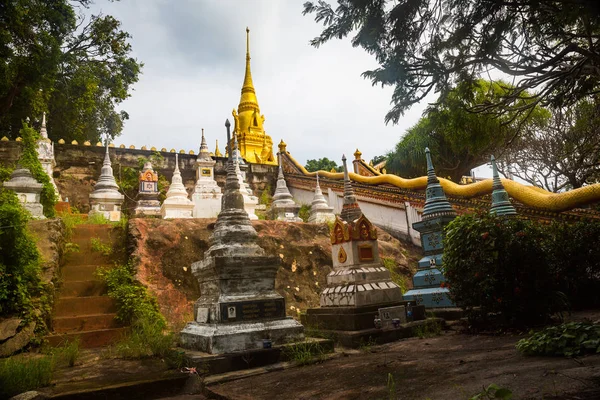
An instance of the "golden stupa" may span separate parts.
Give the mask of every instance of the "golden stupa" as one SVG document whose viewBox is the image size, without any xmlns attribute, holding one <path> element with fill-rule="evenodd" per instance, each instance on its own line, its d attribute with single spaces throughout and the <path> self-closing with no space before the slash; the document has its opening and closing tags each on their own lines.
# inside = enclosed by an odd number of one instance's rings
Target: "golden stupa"
<svg viewBox="0 0 600 400">
<path fill-rule="evenodd" d="M 252 163 L 278 165 L 273 153 L 273 142 L 271 137 L 266 134 L 263 126 L 265 119 L 264 115 L 260 115 L 260 110 L 253 83 L 250 66 L 249 39 L 249 29 L 246 28 L 247 37 L 246 62 L 244 81 L 241 91 L 241 96 L 237 111 L 234 109 L 232 113 L 234 120 L 234 133 L 237 137 L 238 143 L 238 147 L 242 157 L 248 162 Z M 231 145 L 233 148 L 233 138 Z"/>
</svg>

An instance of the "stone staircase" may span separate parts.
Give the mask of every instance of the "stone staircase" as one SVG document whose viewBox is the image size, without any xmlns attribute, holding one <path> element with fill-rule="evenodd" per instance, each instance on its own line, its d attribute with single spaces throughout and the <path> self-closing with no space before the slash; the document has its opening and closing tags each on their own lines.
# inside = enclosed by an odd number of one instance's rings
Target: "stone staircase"
<svg viewBox="0 0 600 400">
<path fill-rule="evenodd" d="M 105 346 L 118 340 L 125 333 L 126 327 L 121 326 L 115 318 L 116 314 L 116 305 L 113 299 L 108 298 L 106 285 L 94 275 L 98 267 L 109 267 L 114 265 L 115 260 L 112 255 L 104 255 L 100 252 L 92 249 L 92 239 L 96 238 L 101 243 L 113 247 L 119 239 L 114 233 L 111 225 L 104 225 L 79 225 L 75 228 L 70 242 L 79 246 L 79 251 L 72 251 L 65 255 L 65 261 L 62 267 L 62 283 L 57 300 L 55 301 L 52 325 L 53 332 L 45 337 L 51 346 L 57 346 L 66 341 L 72 341 L 79 337 L 81 347 L 88 348 Z"/>
</svg>

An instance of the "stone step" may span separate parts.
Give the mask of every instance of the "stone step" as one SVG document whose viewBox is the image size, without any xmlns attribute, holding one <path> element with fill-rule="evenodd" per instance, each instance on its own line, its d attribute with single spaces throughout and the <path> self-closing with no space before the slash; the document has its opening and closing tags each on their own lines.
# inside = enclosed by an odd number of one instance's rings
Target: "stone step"
<svg viewBox="0 0 600 400">
<path fill-rule="evenodd" d="M 107 293 L 107 287 L 104 281 L 96 280 L 91 280 L 73 281 L 69 280 L 64 282 L 60 290 L 60 297 L 73 297 L 94 296 L 98 296 L 103 295 Z"/>
<path fill-rule="evenodd" d="M 80 247 L 79 251 L 73 252 L 75 251 L 68 252 L 64 257 L 64 266 L 81 265 L 95 265 L 110 264 L 110 256 L 106 256 L 98 251 L 92 251 L 91 248 L 84 248 Z"/>
<path fill-rule="evenodd" d="M 65 317 L 86 316 L 100 314 L 107 314 L 116 312 L 116 304 L 114 300 L 107 296 L 89 296 L 87 297 L 63 297 L 58 299 L 55 304 L 54 313 L 54 318 L 61 317 Z"/>
<path fill-rule="evenodd" d="M 64 282 L 81 281 L 90 281 L 99 280 L 95 273 L 101 267 L 109 267 L 105 265 L 68 265 L 62 267 L 62 278 Z"/>
<path fill-rule="evenodd" d="M 53 329 L 55 333 L 69 333 L 117 328 L 121 327 L 121 325 L 115 318 L 117 313 L 111 313 L 109 314 L 102 314 L 71 317 L 56 317 L 53 321 Z"/>
<path fill-rule="evenodd" d="M 67 341 L 71 342 L 75 340 L 79 337 L 81 347 L 88 348 L 103 347 L 114 343 L 120 340 L 127 332 L 128 328 L 124 327 L 119 328 L 105 329 L 80 332 L 57 334 L 49 335 L 45 337 L 49 345 L 54 347 L 59 346 Z"/>
</svg>

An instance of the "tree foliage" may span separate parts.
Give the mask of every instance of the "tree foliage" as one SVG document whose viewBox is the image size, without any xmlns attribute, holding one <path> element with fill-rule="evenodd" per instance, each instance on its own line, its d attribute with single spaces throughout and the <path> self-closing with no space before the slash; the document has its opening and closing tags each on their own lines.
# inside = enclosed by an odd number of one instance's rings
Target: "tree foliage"
<svg viewBox="0 0 600 400">
<path fill-rule="evenodd" d="M 311 172 L 322 171 L 326 171 L 328 172 L 334 169 L 337 171 L 341 171 L 343 167 L 338 167 L 337 163 L 333 160 L 329 160 L 326 156 L 325 158 L 307 160 L 305 167 L 307 171 Z"/>
<path fill-rule="evenodd" d="M 552 117 L 535 129 L 528 130 L 518 138 L 514 145 L 499 162 L 499 168 L 506 175 L 514 175 L 533 185 L 555 192 L 578 188 L 584 185 L 597 182 L 600 178 L 600 99 L 584 99 L 571 108 L 561 108 L 553 110 Z"/>
<path fill-rule="evenodd" d="M 22 121 L 29 117 L 38 117 L 45 111 L 49 112 L 48 128 L 50 139 L 87 140 L 97 141 L 103 135 L 117 136 L 122 131 L 123 121 L 129 117 L 125 111 L 117 112 L 114 108 L 128 97 L 132 85 L 137 82 L 142 64 L 130 56 L 131 46 L 128 42 L 130 35 L 120 29 L 120 22 L 111 16 L 93 15 L 87 18 L 82 11 L 91 4 L 91 0 L 70 1 L 66 0 L 41 1 L 33 0 L 9 0 L 0 5 L 0 55 L 4 61 L 0 66 L 0 134 L 16 138 Z"/>
<path fill-rule="evenodd" d="M 565 107 L 600 90 L 600 2 L 593 0 L 561 0 L 551 1 L 529 0 L 508 1 L 500 0 L 338 0 L 335 10 L 326 0 L 304 3 L 304 14 L 314 14 L 316 22 L 323 24 L 324 30 L 310 42 L 317 47 L 335 38 L 341 39 L 353 34 L 351 42 L 354 47 L 361 47 L 374 56 L 379 64 L 378 68 L 363 73 L 374 85 L 393 86 L 392 107 L 384 119 L 396 123 L 405 111 L 431 93 L 440 92 L 446 96 L 458 82 L 472 83 L 493 69 L 514 78 L 513 86 L 501 97 L 491 102 L 477 105 L 474 110 L 498 113 L 528 111 L 539 104 Z M 523 103 L 517 102 L 526 92 L 531 101 Z"/>
<path fill-rule="evenodd" d="M 548 118 L 548 112 L 538 106 L 527 118 L 510 113 L 500 116 L 470 112 L 469 109 L 488 102 L 492 102 L 503 96 L 509 86 L 502 82 L 489 83 L 484 80 L 478 80 L 474 86 L 463 84 L 456 87 L 427 110 L 426 114 L 415 126 L 411 127 L 397 145 L 394 151 L 390 152 L 386 166 L 387 170 L 401 176 L 409 178 L 426 175 L 424 148 L 429 147 L 434 165 L 439 176 L 448 177 L 457 183 L 465 175 L 469 175 L 470 170 L 488 161 L 491 153 L 500 156 L 517 135 L 542 123 Z M 528 102 L 522 98 L 523 103 Z"/>
</svg>

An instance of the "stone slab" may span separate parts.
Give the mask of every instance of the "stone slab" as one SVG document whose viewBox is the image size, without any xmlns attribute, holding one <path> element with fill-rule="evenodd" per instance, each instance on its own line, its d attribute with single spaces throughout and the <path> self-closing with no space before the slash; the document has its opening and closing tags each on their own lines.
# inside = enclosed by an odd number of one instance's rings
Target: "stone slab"
<svg viewBox="0 0 600 400">
<path fill-rule="evenodd" d="M 281 298 L 279 299 L 274 299 L 251 301 L 233 302 L 220 304 L 221 310 L 221 318 L 222 322 L 227 322 L 248 321 L 262 319 L 285 318 L 285 300 Z"/>
<path fill-rule="evenodd" d="M 215 355 L 193 350 L 181 349 L 184 353 L 184 357 L 188 365 L 197 367 L 200 370 L 206 371 L 209 375 L 216 374 L 221 374 L 233 371 L 245 370 L 252 368 L 260 367 L 277 363 L 283 361 L 289 360 L 289 355 L 294 347 L 303 346 L 308 343 L 312 345 L 306 347 L 312 352 L 319 351 L 325 354 L 330 353 L 334 351 L 334 343 L 332 339 L 314 338 L 308 338 L 302 341 L 276 345 L 269 349 L 259 349 Z"/>
<path fill-rule="evenodd" d="M 434 324 L 438 325 L 443 329 L 445 325 L 445 321 L 440 318 L 429 318 L 424 320 L 409 322 L 402 324 L 397 328 L 393 329 L 378 329 L 374 328 L 354 331 L 323 330 L 319 333 L 325 337 L 332 338 L 336 343 L 345 347 L 354 348 L 359 348 L 368 344 L 384 344 L 402 339 L 416 336 L 416 329 L 429 324 Z"/>
<path fill-rule="evenodd" d="M 263 348 L 265 339 L 270 340 L 275 345 L 303 339 L 304 326 L 289 317 L 284 319 L 267 321 L 206 324 L 195 322 L 189 322 L 180 334 L 181 345 L 186 348 L 212 354 L 220 354 L 259 349 Z"/>
</svg>

